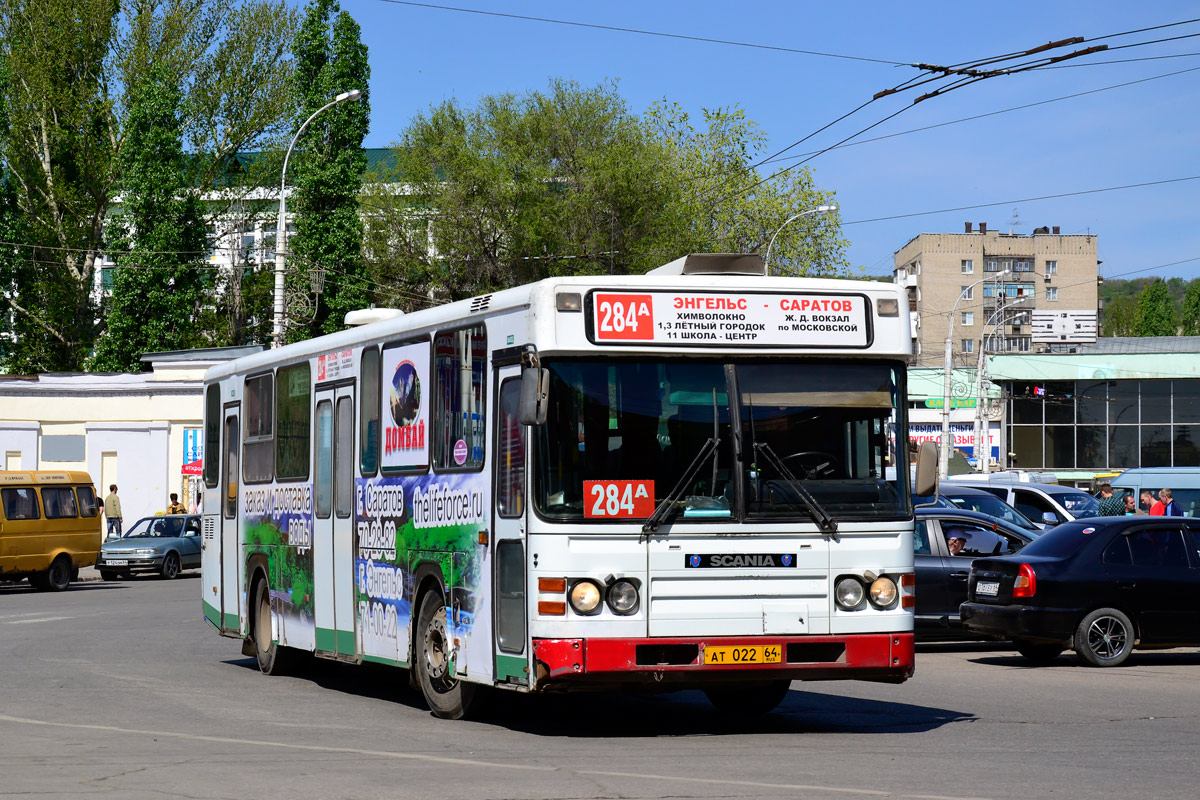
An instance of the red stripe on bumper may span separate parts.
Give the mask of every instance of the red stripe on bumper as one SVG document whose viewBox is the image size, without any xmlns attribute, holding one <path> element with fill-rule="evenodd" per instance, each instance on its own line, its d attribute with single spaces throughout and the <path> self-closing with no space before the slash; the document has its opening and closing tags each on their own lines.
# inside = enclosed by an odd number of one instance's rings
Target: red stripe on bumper
<svg viewBox="0 0 1200 800">
<path fill-rule="evenodd" d="M 642 672 L 665 673 L 749 671 L 765 670 L 801 673 L 808 671 L 832 673 L 843 670 L 855 673 L 854 678 L 869 678 L 871 672 L 878 671 L 881 677 L 911 676 L 914 666 L 914 640 L 912 632 L 837 636 L 608 639 L 533 639 L 535 659 L 545 667 L 545 674 L 551 679 L 575 675 L 603 676 Z M 776 645 L 783 651 L 783 663 L 763 664 L 703 664 L 705 646 L 747 646 L 751 645 Z"/>
</svg>

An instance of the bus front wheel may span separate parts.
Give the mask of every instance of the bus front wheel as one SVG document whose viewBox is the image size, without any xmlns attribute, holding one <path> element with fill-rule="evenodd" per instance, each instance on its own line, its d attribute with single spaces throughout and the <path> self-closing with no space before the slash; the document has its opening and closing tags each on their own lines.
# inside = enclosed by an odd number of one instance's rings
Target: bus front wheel
<svg viewBox="0 0 1200 800">
<path fill-rule="evenodd" d="M 745 716 L 766 714 L 775 709 L 783 700 L 790 689 L 791 680 L 776 680 L 767 682 L 707 689 L 705 693 L 711 704 L 720 712 Z"/>
<path fill-rule="evenodd" d="M 425 594 L 419 610 L 416 662 L 417 677 L 423 694 L 431 710 L 436 716 L 446 719 L 461 719 L 466 715 L 476 695 L 477 687 L 458 680 L 455 676 L 455 666 L 453 662 L 453 638 L 447 626 L 447 608 L 444 604 L 440 588 Z"/>
</svg>

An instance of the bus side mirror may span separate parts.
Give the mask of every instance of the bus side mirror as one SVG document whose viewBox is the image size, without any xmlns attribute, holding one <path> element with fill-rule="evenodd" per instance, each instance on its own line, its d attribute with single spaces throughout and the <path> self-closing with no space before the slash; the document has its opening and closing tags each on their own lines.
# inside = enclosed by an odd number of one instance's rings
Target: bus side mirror
<svg viewBox="0 0 1200 800">
<path fill-rule="evenodd" d="M 519 422 L 524 425 L 539 426 L 545 423 L 547 418 L 549 373 L 547 369 L 532 367 L 527 367 L 522 372 L 521 393 L 519 407 Z"/>
<path fill-rule="evenodd" d="M 919 447 L 914 492 L 919 496 L 935 495 L 938 487 L 938 464 L 939 458 L 938 445 L 931 441 L 924 441 Z"/>
</svg>

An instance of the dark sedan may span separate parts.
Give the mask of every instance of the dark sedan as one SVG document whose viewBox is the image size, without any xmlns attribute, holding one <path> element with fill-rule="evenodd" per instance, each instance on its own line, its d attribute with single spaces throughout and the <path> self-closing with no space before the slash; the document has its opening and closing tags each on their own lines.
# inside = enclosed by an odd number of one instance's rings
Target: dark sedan
<svg viewBox="0 0 1200 800">
<path fill-rule="evenodd" d="M 934 506 L 916 509 L 916 524 L 914 534 L 914 556 L 916 581 L 915 633 L 920 638 L 961 637 L 963 633 L 958 612 L 959 606 L 967 597 L 967 581 L 972 558 L 1018 552 L 1034 538 L 1031 532 L 984 514 L 961 509 Z"/>
<path fill-rule="evenodd" d="M 935 505 L 964 509 L 977 512 L 1001 519 L 1027 531 L 1032 536 L 1038 536 L 1046 525 L 1035 523 L 1015 508 L 991 493 L 975 487 L 958 485 L 947 482 L 940 485 Z M 914 497 L 914 505 L 934 503 L 934 497 Z"/>
<path fill-rule="evenodd" d="M 1132 516 L 1082 519 L 1055 527 L 1015 556 L 978 559 L 969 576 L 969 599 L 961 607 L 962 624 L 973 633 L 1013 641 L 1018 651 L 1034 662 L 1047 663 L 1071 647 L 1085 663 L 1095 666 L 1115 666 L 1125 662 L 1133 649 L 1200 645 L 1200 519 Z"/>
</svg>

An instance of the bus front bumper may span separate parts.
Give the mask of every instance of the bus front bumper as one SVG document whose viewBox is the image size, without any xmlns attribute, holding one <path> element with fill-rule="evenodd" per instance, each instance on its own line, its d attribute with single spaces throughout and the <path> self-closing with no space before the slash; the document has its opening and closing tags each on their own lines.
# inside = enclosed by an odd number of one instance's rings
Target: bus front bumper
<svg viewBox="0 0 1200 800">
<path fill-rule="evenodd" d="M 823 636 L 608 639 L 533 639 L 537 689 L 568 688 L 573 684 L 621 685 L 642 684 L 669 684 L 669 688 L 697 688 L 732 681 L 789 679 L 794 680 L 824 680 L 853 679 L 901 683 L 914 674 L 914 638 L 912 632 Z M 729 663 L 732 647 L 744 655 L 761 657 L 773 648 L 766 661 Z"/>
</svg>

